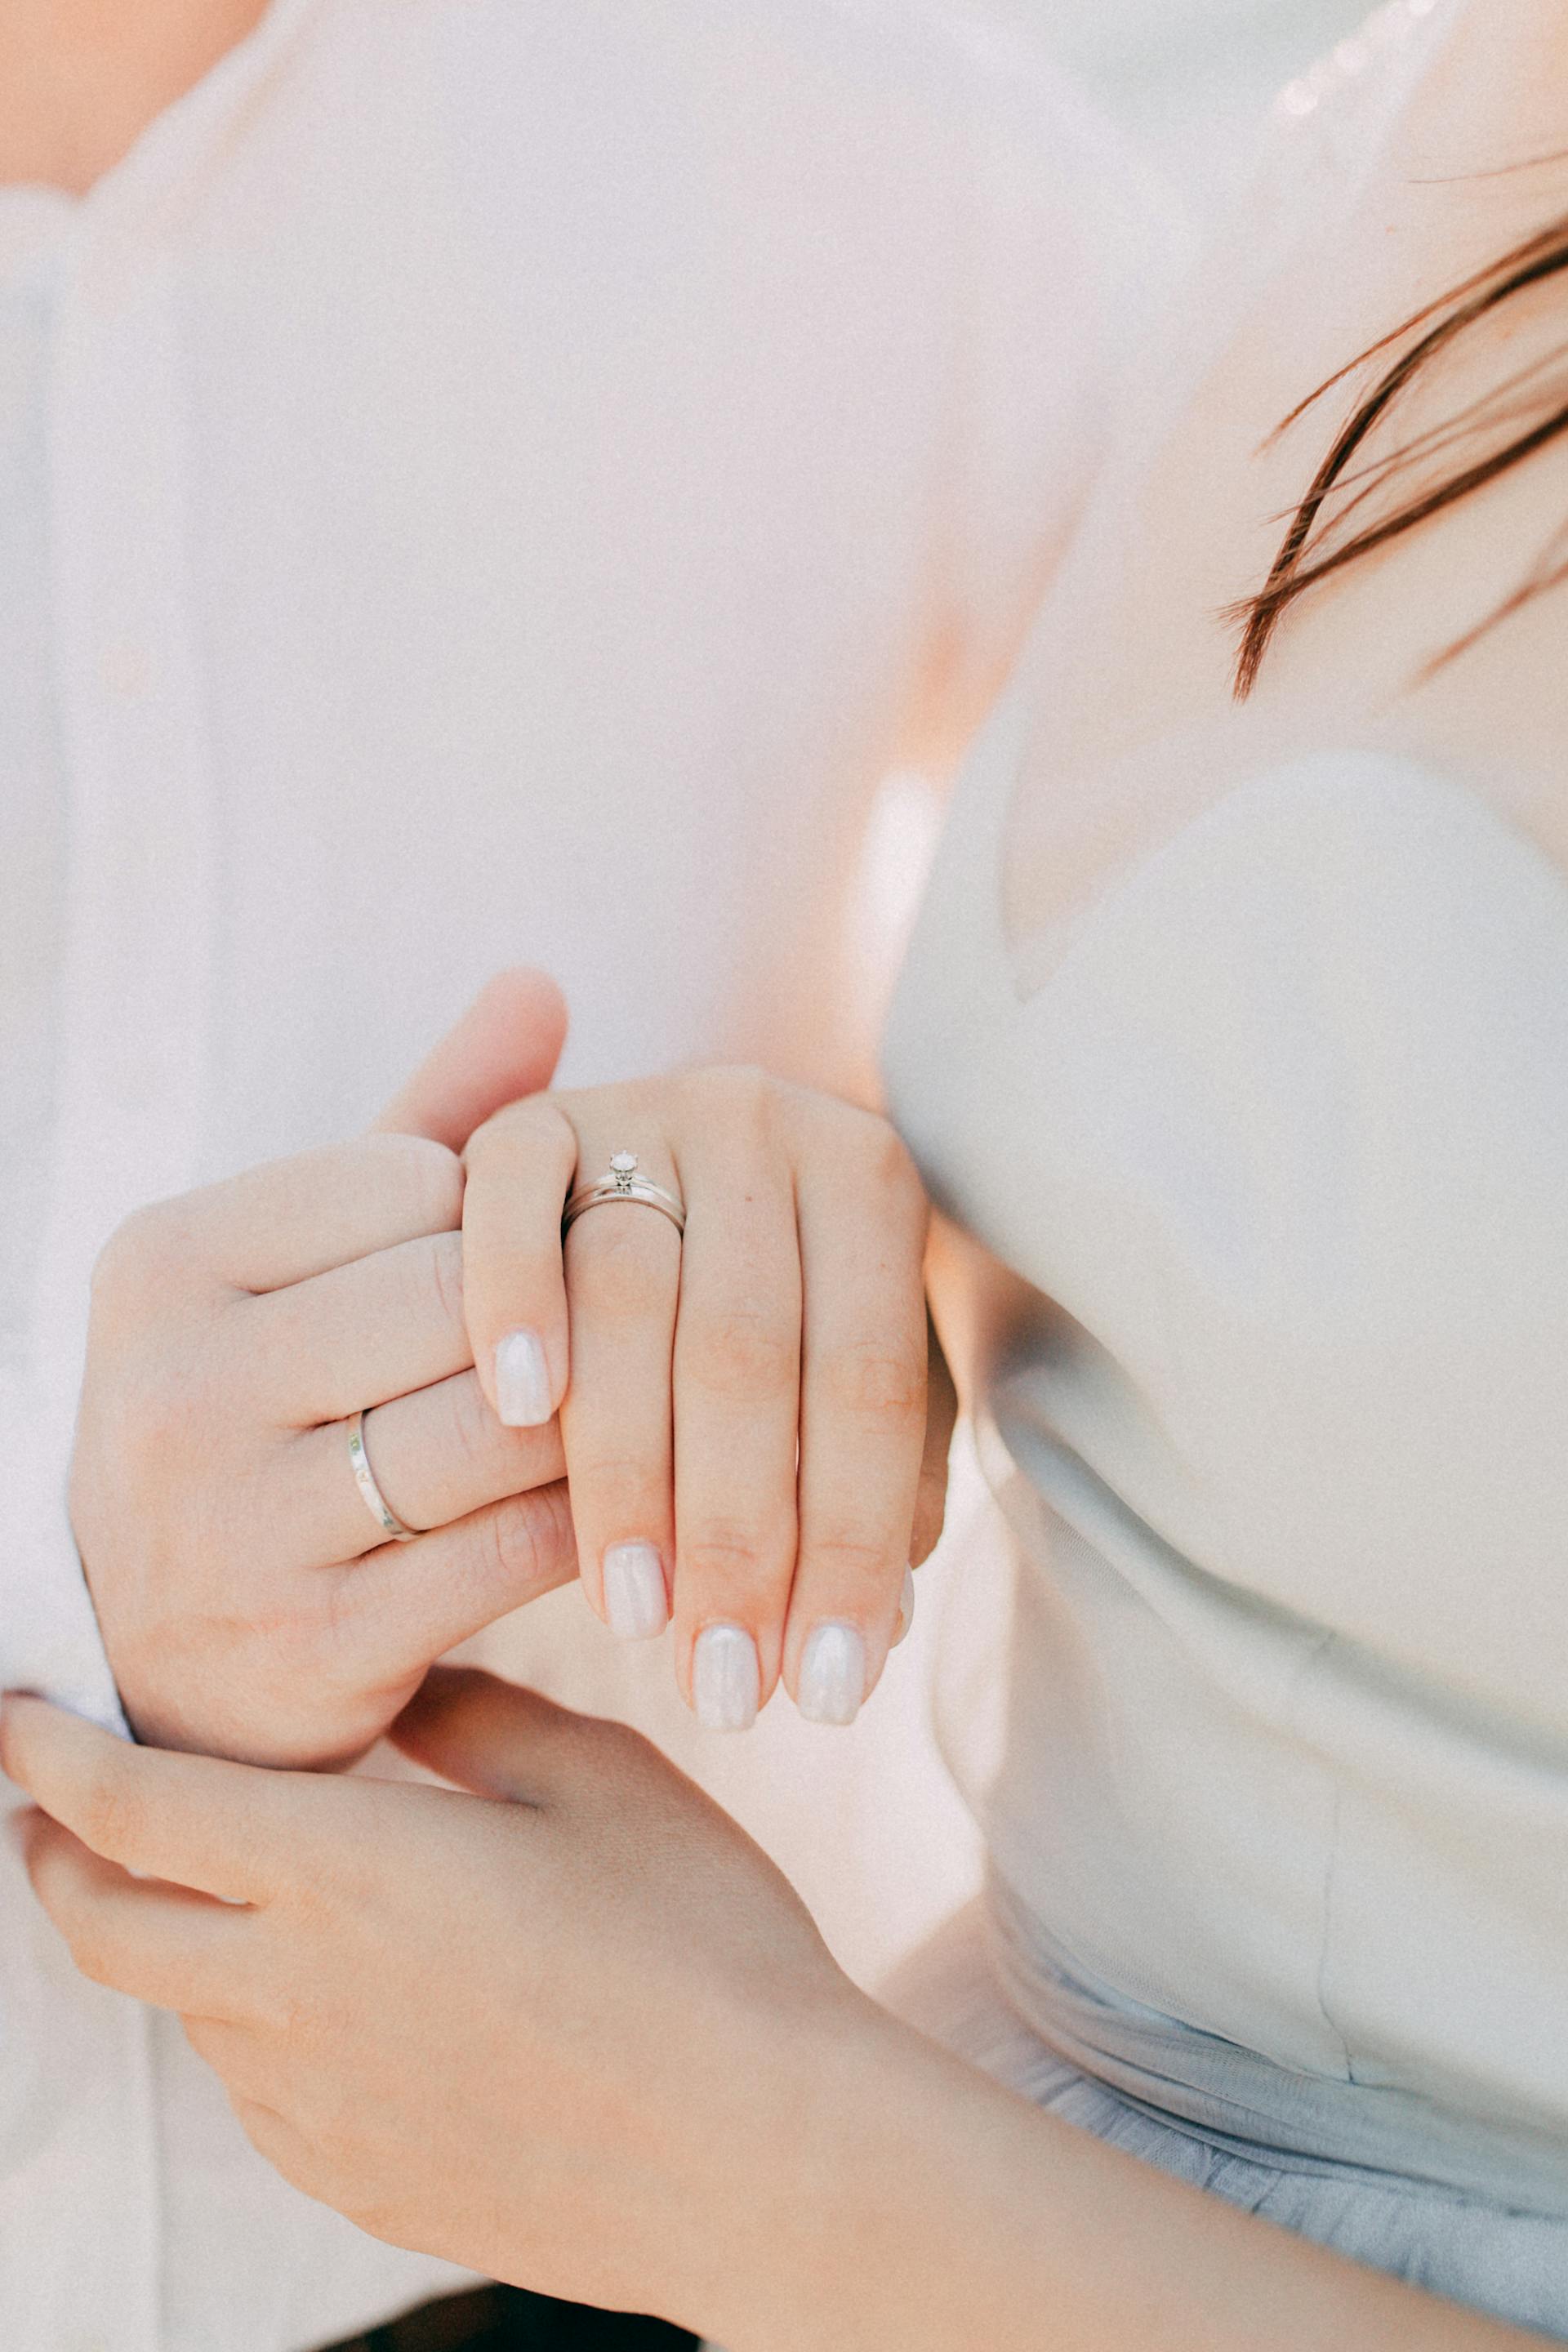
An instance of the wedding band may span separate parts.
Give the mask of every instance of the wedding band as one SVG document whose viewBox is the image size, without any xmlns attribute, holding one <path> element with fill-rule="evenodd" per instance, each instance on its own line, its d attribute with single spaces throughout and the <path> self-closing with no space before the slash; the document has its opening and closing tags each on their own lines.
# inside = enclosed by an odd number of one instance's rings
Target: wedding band
<svg viewBox="0 0 1568 2352">
<path fill-rule="evenodd" d="M 354 1413 L 348 1424 L 348 1444 L 351 1465 L 356 1485 L 374 1519 L 387 1536 L 400 1542 L 413 1541 L 421 1531 L 408 1527 L 392 1511 L 381 1490 L 371 1467 L 364 1442 L 365 1410 Z"/>
<path fill-rule="evenodd" d="M 613 1155 L 606 1176 L 580 1188 L 569 1197 L 563 1214 L 562 1230 L 563 1235 L 581 1215 L 598 1206 L 618 1202 L 629 1202 L 654 1208 L 669 1220 L 679 1234 L 684 1233 L 686 1215 L 683 1204 L 673 1193 L 639 1173 L 637 1155 L 622 1151 Z"/>
</svg>

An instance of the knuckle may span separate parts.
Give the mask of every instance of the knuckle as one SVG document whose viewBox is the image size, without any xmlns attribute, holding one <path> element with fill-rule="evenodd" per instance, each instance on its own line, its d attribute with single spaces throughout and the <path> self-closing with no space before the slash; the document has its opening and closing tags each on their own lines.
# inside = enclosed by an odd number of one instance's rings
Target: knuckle
<svg viewBox="0 0 1568 2352">
<path fill-rule="evenodd" d="M 924 1412 L 927 1368 L 924 1353 L 879 1337 L 849 1342 L 828 1350 L 820 1370 L 825 1397 L 834 1412 L 860 1420 L 900 1425 Z"/>
<path fill-rule="evenodd" d="M 574 1556 L 571 1519 L 563 1482 L 507 1501 L 484 1515 L 479 1534 L 487 1553 L 487 1565 L 503 1589 L 524 1594 L 552 1586 L 563 1561 Z"/>
<path fill-rule="evenodd" d="M 396 1135 L 376 1135 L 364 1139 L 366 1150 L 386 1160 L 389 1178 L 396 1184 L 412 1217 L 432 1234 L 456 1229 L 461 1223 L 463 1187 L 463 1164 L 453 1151 L 430 1138 Z"/>
<path fill-rule="evenodd" d="M 179 1202 L 163 1201 L 142 1206 L 121 1222 L 100 1251 L 91 1274 L 91 1294 L 95 1305 L 109 1307 L 140 1299 L 145 1290 L 179 1250 L 185 1233 L 185 1222 Z"/>
<path fill-rule="evenodd" d="M 684 1084 L 688 1100 L 707 1117 L 723 1121 L 726 1133 L 742 1135 L 763 1129 L 770 1123 L 784 1092 L 783 1084 L 757 1065 L 718 1065 L 689 1074 Z"/>
<path fill-rule="evenodd" d="M 854 1106 L 842 1107 L 846 1125 L 845 1140 L 851 1156 L 885 1206 L 889 1198 L 902 1206 L 923 1208 L 924 1188 L 911 1153 L 895 1129 L 882 1116 Z"/>
<path fill-rule="evenodd" d="M 753 1593 L 759 1584 L 770 1580 L 778 1564 L 777 1545 L 769 1545 L 761 1528 L 717 1520 L 701 1524 L 681 1540 L 679 1570 L 714 1595 L 739 1592 Z"/>
<path fill-rule="evenodd" d="M 129 1219 L 114 1231 L 100 1249 L 91 1271 L 90 1290 L 95 1307 L 110 1307 L 127 1286 L 133 1271 L 142 1264 L 142 1244 L 139 1229 L 140 1218 Z"/>
<path fill-rule="evenodd" d="M 836 1587 L 879 1590 L 888 1584 L 890 1577 L 901 1579 L 905 1559 L 889 1540 L 864 1525 L 839 1523 L 813 1532 L 803 1547 L 803 1564 L 831 1578 Z"/>
<path fill-rule="evenodd" d="M 138 1378 L 125 1386 L 116 1417 L 121 1441 L 129 1463 L 151 1466 L 160 1485 L 167 1485 L 172 1466 L 185 1461 L 192 1452 L 209 1453 L 221 1409 L 218 1381 L 195 1350 L 181 1349 L 155 1352 L 142 1365 Z"/>
<path fill-rule="evenodd" d="M 925 1207 L 924 1187 L 916 1162 L 903 1139 L 888 1123 L 878 1120 L 869 1145 L 869 1155 L 876 1180 L 880 1187 L 922 1218 Z"/>
<path fill-rule="evenodd" d="M 471 1173 L 483 1170 L 484 1163 L 500 1151 L 510 1163 L 520 1152 L 537 1159 L 564 1160 L 576 1155 L 576 1133 L 557 1100 L 548 1096 L 531 1096 L 503 1107 L 479 1126 L 469 1139 L 463 1155 Z"/>
<path fill-rule="evenodd" d="M 659 1462 L 624 1454 L 579 1457 L 573 1455 L 569 1475 L 577 1495 L 592 1495 L 595 1511 L 601 1521 L 639 1523 L 647 1517 L 649 1500 L 656 1500 L 662 1515 L 669 1481 Z"/>
<path fill-rule="evenodd" d="M 692 1318 L 681 1329 L 678 1370 L 680 1377 L 705 1391 L 746 1405 L 762 1405 L 778 1401 L 794 1388 L 799 1375 L 799 1331 L 763 1311 L 737 1306 Z"/>
</svg>

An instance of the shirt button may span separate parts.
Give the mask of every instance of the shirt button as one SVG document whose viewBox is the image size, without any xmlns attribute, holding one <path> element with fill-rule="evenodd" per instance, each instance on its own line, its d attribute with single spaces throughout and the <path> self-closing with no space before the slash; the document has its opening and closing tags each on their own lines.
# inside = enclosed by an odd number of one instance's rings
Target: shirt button
<svg viewBox="0 0 1568 2352">
<path fill-rule="evenodd" d="M 121 699 L 140 699 L 150 691 L 154 675 L 152 654 L 144 642 L 128 635 L 110 642 L 102 652 L 100 667 L 101 682 L 106 692 Z"/>
</svg>

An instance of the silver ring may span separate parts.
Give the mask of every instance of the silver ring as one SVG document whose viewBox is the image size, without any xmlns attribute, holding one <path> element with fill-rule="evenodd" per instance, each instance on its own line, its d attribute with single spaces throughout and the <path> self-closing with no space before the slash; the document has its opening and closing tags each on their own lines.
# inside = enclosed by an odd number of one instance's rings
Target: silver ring
<svg viewBox="0 0 1568 2352">
<path fill-rule="evenodd" d="M 402 1543 L 415 1539 L 421 1531 L 406 1526 L 390 1508 L 371 1468 L 364 1441 L 365 1410 L 354 1413 L 347 1426 L 350 1461 L 355 1483 L 374 1519 L 388 1537 Z"/>
<path fill-rule="evenodd" d="M 684 1233 L 686 1214 L 682 1202 L 671 1192 L 639 1173 L 637 1154 L 619 1151 L 613 1156 L 607 1175 L 577 1190 L 569 1197 L 563 1213 L 562 1230 L 563 1235 L 579 1217 L 596 1206 L 627 1201 L 655 1209 L 672 1222 L 679 1234 Z"/>
</svg>

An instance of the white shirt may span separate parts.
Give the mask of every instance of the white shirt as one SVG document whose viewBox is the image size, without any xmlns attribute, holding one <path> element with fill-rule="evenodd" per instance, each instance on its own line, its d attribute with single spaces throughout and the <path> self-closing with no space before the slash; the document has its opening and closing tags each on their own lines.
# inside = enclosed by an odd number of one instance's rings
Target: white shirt
<svg viewBox="0 0 1568 2352">
<path fill-rule="evenodd" d="M 359 1126 L 491 970 L 527 958 L 561 976 L 576 1013 L 569 1070 L 581 1082 L 700 1055 L 784 1052 L 784 1004 L 822 1025 L 848 988 L 837 920 L 868 795 L 896 758 L 961 734 L 1007 659 L 1076 495 L 1094 428 L 1095 367 L 1135 257 L 1139 225 L 1095 126 L 1024 44 L 894 0 L 279 0 L 260 27 L 79 205 L 0 191 L 0 506 L 9 571 L 0 593 L 0 746 L 5 1334 L 0 1674 L 112 1721 L 116 1706 L 62 1505 L 92 1256 L 133 1205 Z M 173 2024 L 78 1981 L 5 1845 L 0 1862 L 0 2344 L 26 2352 L 301 2352 L 456 2282 L 452 2272 L 377 2245 L 285 2188 L 252 2155 Z M 531 1672 L 550 1663 L 530 1612 L 512 1657 Z"/>
</svg>

